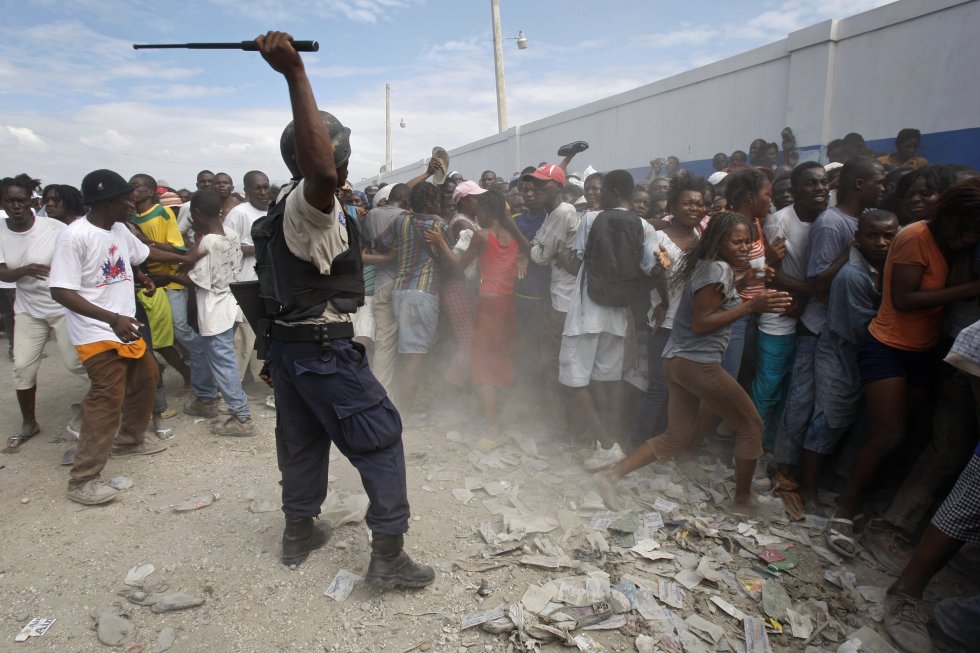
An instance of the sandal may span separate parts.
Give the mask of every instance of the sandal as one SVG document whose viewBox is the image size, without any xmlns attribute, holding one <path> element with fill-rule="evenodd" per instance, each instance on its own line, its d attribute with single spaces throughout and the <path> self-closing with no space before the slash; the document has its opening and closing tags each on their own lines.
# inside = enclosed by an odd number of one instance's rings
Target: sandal
<svg viewBox="0 0 980 653">
<path fill-rule="evenodd" d="M 29 433 L 18 433 L 7 438 L 7 448 L 11 450 L 16 449 L 22 444 L 38 434 L 41 430 L 39 425 L 35 423 L 33 430 Z"/>
<path fill-rule="evenodd" d="M 839 517 L 831 517 L 828 522 L 828 526 L 826 532 L 826 539 L 831 549 L 848 559 L 852 559 L 857 553 L 857 545 L 855 540 L 852 536 L 854 527 L 853 520 Z M 836 529 L 835 524 L 841 525 Z"/>
<path fill-rule="evenodd" d="M 169 419 L 177 415 L 177 411 L 171 408 L 167 408 L 159 414 L 160 418 L 165 419 Z"/>
</svg>

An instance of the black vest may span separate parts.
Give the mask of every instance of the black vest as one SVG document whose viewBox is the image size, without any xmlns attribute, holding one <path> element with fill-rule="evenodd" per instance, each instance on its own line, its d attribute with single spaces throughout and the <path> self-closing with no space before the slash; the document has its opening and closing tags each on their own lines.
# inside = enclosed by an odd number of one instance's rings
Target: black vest
<svg viewBox="0 0 980 653">
<path fill-rule="evenodd" d="M 283 230 L 287 196 L 283 196 L 269 210 L 268 214 L 255 222 L 251 228 L 255 250 L 259 295 L 263 299 L 266 317 L 275 321 L 292 322 L 320 316 L 330 301 L 340 313 L 353 313 L 364 304 L 364 286 L 361 239 L 358 224 L 340 208 L 338 218 L 345 224 L 348 240 L 348 249 L 332 259 L 330 275 L 323 275 L 314 263 L 298 258 L 289 250 Z"/>
</svg>

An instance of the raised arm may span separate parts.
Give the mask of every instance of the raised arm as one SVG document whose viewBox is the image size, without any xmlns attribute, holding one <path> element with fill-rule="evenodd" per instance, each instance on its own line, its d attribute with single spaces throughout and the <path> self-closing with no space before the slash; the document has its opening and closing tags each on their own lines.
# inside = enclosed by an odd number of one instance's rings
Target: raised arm
<svg viewBox="0 0 980 653">
<path fill-rule="evenodd" d="M 314 95 L 301 58 L 292 45 L 292 38 L 288 33 L 271 31 L 265 35 L 258 36 L 255 41 L 262 56 L 272 68 L 284 76 L 289 90 L 295 134 L 296 150 L 296 163 L 304 180 L 304 198 L 311 205 L 326 213 L 333 209 L 335 192 L 338 186 L 338 173 L 334 163 L 334 156 L 329 134 L 320 116 Z"/>
<path fill-rule="evenodd" d="M 430 160 L 425 171 L 419 175 L 406 182 L 406 184 L 410 189 L 422 182 L 425 181 L 443 167 L 443 164 L 441 160 L 434 157 L 430 159 Z"/>
</svg>

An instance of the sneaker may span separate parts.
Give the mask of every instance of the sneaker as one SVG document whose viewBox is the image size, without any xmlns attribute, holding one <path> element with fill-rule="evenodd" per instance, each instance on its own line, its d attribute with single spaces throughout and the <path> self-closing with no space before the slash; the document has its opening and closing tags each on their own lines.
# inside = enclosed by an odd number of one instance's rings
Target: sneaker
<svg viewBox="0 0 980 653">
<path fill-rule="evenodd" d="M 117 498 L 119 492 L 107 484 L 97 477 L 82 484 L 69 489 L 67 497 L 71 500 L 84 505 L 97 505 L 110 502 Z"/>
<path fill-rule="evenodd" d="M 910 543 L 898 529 L 881 519 L 874 519 L 869 522 L 868 526 L 862 535 L 862 542 L 867 550 L 872 554 L 878 563 L 889 575 L 897 577 L 901 574 L 912 557 L 912 549 Z"/>
<path fill-rule="evenodd" d="M 585 469 L 591 471 L 596 471 L 614 465 L 625 457 L 620 445 L 617 443 L 608 449 L 604 449 L 598 442 L 591 457 L 584 462 Z"/>
<path fill-rule="evenodd" d="M 933 618 L 945 635 L 963 645 L 969 649 L 980 637 L 980 594 L 971 597 L 953 598 L 944 599 L 936 604 L 933 611 Z"/>
<path fill-rule="evenodd" d="M 121 445 L 113 446 L 111 450 L 111 458 L 117 458 L 128 457 L 138 455 L 150 455 L 162 452 L 169 447 L 166 443 L 159 441 L 144 440 L 144 443 L 129 445 Z"/>
<path fill-rule="evenodd" d="M 183 409 L 186 414 L 198 417 L 211 418 L 217 417 L 219 413 L 219 409 L 217 400 L 203 401 L 195 397 L 192 400 L 185 403 Z"/>
<path fill-rule="evenodd" d="M 577 141 L 563 145 L 556 151 L 558 156 L 564 157 L 569 155 L 581 153 L 589 148 L 589 144 L 584 141 Z"/>
<path fill-rule="evenodd" d="M 928 630 L 929 613 L 925 601 L 901 594 L 890 593 L 885 596 L 885 607 L 883 624 L 886 631 L 898 648 L 909 653 L 931 653 L 933 649 L 932 643 Z"/>
<path fill-rule="evenodd" d="M 223 422 L 217 422 L 211 425 L 211 432 L 216 435 L 234 437 L 250 437 L 255 435 L 253 421 L 249 418 L 242 420 L 234 416 L 232 416 Z"/>
<path fill-rule="evenodd" d="M 82 409 L 81 404 L 76 403 L 71 405 L 72 415 L 69 422 L 66 427 L 67 432 L 73 436 L 76 439 L 80 438 L 80 431 L 82 419 Z"/>
</svg>

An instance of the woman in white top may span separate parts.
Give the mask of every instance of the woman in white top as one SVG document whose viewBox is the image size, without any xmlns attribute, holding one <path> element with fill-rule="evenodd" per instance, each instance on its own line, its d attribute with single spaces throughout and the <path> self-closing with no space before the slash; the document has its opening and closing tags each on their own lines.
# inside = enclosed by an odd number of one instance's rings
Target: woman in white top
<svg viewBox="0 0 980 653">
<path fill-rule="evenodd" d="M 31 204 L 34 181 L 26 174 L 5 180 L 0 195 L 8 217 L 0 222 L 0 280 L 16 283 L 13 371 L 16 393 L 22 416 L 22 425 L 19 431 L 7 439 L 7 447 L 13 450 L 40 431 L 35 412 L 37 376 L 45 344 L 53 330 L 64 363 L 69 370 L 84 379 L 86 375 L 68 335 L 63 307 L 51 298 L 47 280 L 58 234 L 66 225 L 52 218 L 35 216 Z"/>
<path fill-rule="evenodd" d="M 645 438 L 666 428 L 666 408 L 668 400 L 667 381 L 663 371 L 662 352 L 669 338 L 684 286 L 676 282 L 676 270 L 683 255 L 697 244 L 705 211 L 703 198 L 704 178 L 682 175 L 671 181 L 667 197 L 669 215 L 665 220 L 664 228 L 657 233 L 660 244 L 671 260 L 672 271 L 659 279 L 657 285 L 651 292 L 651 309 L 647 319 L 650 329 L 647 351 L 648 356 L 649 384 L 644 408 L 641 412 L 641 428 Z"/>
</svg>

